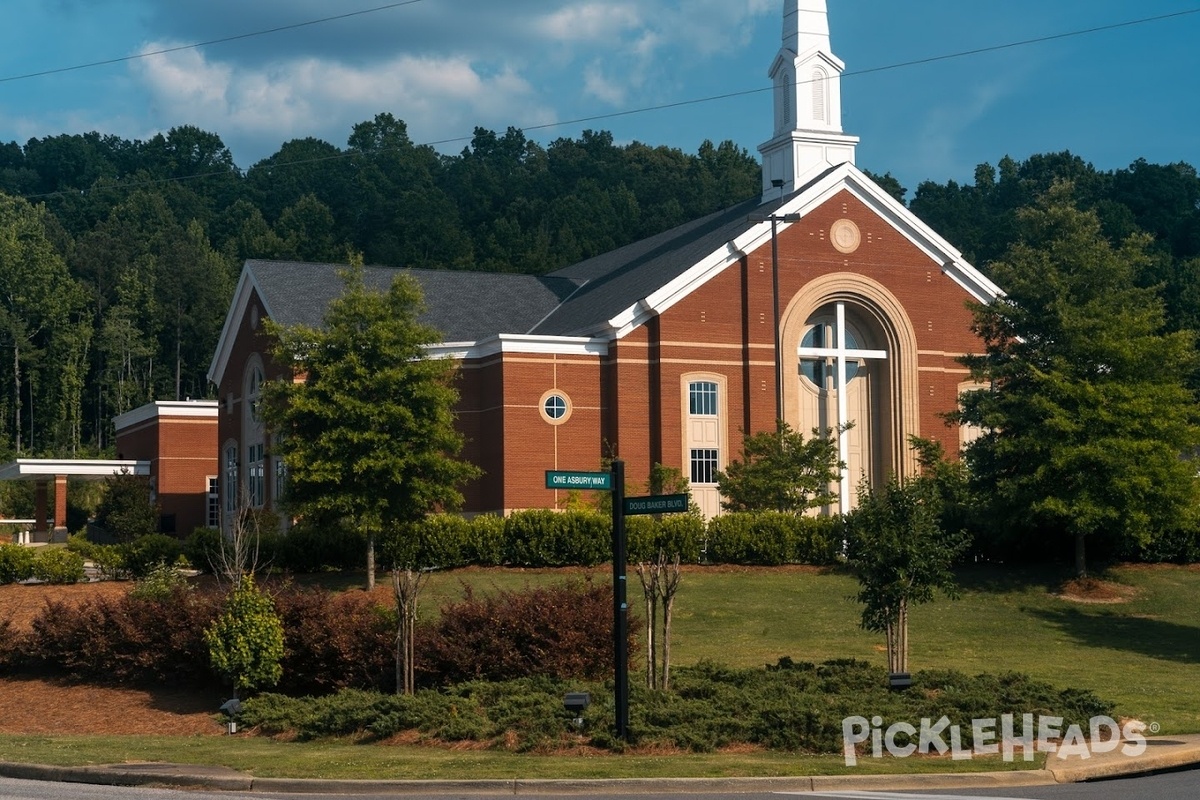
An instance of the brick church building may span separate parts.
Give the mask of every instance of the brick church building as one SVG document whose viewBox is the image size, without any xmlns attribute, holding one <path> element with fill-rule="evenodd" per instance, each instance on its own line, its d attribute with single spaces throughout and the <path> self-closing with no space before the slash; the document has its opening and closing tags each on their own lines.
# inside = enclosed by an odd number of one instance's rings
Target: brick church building
<svg viewBox="0 0 1200 800">
<path fill-rule="evenodd" d="M 854 423 L 838 440 L 844 470 L 838 510 L 848 511 L 858 485 L 916 469 L 907 438 L 914 434 L 942 441 L 955 454 L 967 435 L 942 420 L 971 379 L 957 357 L 979 349 L 966 302 L 993 300 L 1000 291 L 954 248 L 854 166 L 856 138 L 842 132 L 840 78 L 845 65 L 832 54 L 825 0 L 785 0 L 783 42 L 769 73 L 775 89 L 771 137 L 762 145 L 763 193 L 748 202 L 544 276 L 410 270 L 425 291 L 427 321 L 445 336 L 430 353 L 458 361 L 459 423 L 468 443 L 463 455 L 486 473 L 466 490 L 468 513 L 557 506 L 564 498 L 544 487 L 546 470 L 597 470 L 606 454 L 624 458 L 629 483 L 644 484 L 655 462 L 678 468 L 690 479 L 693 497 L 707 515 L 720 513 L 714 474 L 739 455 L 744 434 L 773 429 L 779 417 L 802 433 Z M 209 373 L 219 397 L 220 491 L 226 513 L 240 502 L 269 507 L 279 496 L 283 473 L 253 408 L 263 380 L 287 376 L 286 367 L 271 362 L 261 320 L 319 325 L 326 306 L 342 289 L 337 265 L 250 261 L 245 266 Z M 398 270 L 366 268 L 367 284 L 385 288 Z"/>
</svg>

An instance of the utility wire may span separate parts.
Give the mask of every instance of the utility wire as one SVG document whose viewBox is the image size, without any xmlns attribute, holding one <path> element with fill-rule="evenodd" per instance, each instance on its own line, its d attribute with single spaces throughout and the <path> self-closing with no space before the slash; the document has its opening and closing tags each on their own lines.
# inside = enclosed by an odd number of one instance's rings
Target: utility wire
<svg viewBox="0 0 1200 800">
<path fill-rule="evenodd" d="M 846 72 L 841 77 L 848 78 L 923 65 L 1093 34 L 1200 14 L 1200 7 L 1176 12 L 968 50 Z M 596 122 L 760 94 L 774 91 L 774 87 L 762 87 L 644 107 L 516 128 L 524 132 Z M 346 152 L 315 158 L 273 163 L 267 169 L 315 164 L 354 157 L 370 156 L 391 152 L 396 148 L 382 148 L 366 152 Z M 225 171 L 116 184 L 110 188 L 136 188 L 173 182 L 178 182 L 230 174 Z M 403 2 L 330 18 L 215 41 L 226 41 L 283 30 L 415 3 L 423 0 L 408 0 Z M 458 136 L 415 144 L 414 147 L 431 147 L 472 141 L 473 136 Z M 81 193 L 87 190 L 53 192 L 23 196 L 30 200 Z M 80 66 L 35 74 L 44 74 L 84 68 Z M 174 49 L 178 50 L 204 46 L 206 42 Z M 796 85 L 808 84 L 813 80 L 803 80 Z M 238 168 L 244 174 L 248 171 Z"/>
<path fill-rule="evenodd" d="M 274 34 L 332 22 L 416 4 L 425 0 L 405 0 L 385 5 L 323 18 L 195 43 L 81 64 L 4 77 L 0 77 L 0 84 L 127 62 L 167 54 Z"/>
</svg>

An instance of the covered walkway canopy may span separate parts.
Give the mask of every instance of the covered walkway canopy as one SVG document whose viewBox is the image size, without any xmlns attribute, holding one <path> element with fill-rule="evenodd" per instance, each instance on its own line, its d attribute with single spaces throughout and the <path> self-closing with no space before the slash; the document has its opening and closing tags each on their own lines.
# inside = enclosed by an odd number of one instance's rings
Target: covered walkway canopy
<svg viewBox="0 0 1200 800">
<path fill-rule="evenodd" d="M 150 476 L 150 462 L 131 460 L 45 459 L 18 459 L 0 467 L 0 481 L 24 480 L 36 482 L 35 497 L 36 508 L 33 532 L 35 536 L 44 535 L 50 540 L 66 535 L 67 479 L 101 480 L 114 475 L 123 473 L 142 476 Z M 52 530 L 48 513 L 48 485 L 53 478 L 55 485 L 55 504 Z"/>
</svg>

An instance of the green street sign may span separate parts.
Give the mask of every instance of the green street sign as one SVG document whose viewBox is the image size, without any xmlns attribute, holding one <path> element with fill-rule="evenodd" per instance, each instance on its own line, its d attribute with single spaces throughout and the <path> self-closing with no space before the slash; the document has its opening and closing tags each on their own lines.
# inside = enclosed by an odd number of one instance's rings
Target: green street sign
<svg viewBox="0 0 1200 800">
<path fill-rule="evenodd" d="M 638 515 L 687 512 L 689 508 L 689 494 L 666 495 L 626 498 L 623 506 L 625 515 Z"/>
<path fill-rule="evenodd" d="M 546 489 L 575 490 L 594 490 L 611 491 L 612 487 L 611 473 L 601 472 L 545 471 Z"/>
</svg>

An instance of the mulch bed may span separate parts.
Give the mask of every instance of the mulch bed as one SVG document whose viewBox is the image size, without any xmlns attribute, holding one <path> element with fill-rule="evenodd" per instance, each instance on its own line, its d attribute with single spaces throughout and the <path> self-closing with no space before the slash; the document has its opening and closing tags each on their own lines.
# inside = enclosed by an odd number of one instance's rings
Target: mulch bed
<svg viewBox="0 0 1200 800">
<path fill-rule="evenodd" d="M 215 715 L 224 697 L 202 696 L 193 691 L 161 687 L 148 689 L 71 684 L 63 681 L 21 676 L 0 678 L 0 734 L 32 735 L 95 734 L 128 735 L 220 735 L 226 732 Z M 11 619 L 18 629 L 26 629 L 48 601 L 78 602 L 86 597 L 126 594 L 132 584 L 121 582 L 102 582 L 62 586 L 12 585 L 0 586 L 0 619 Z"/>
</svg>

